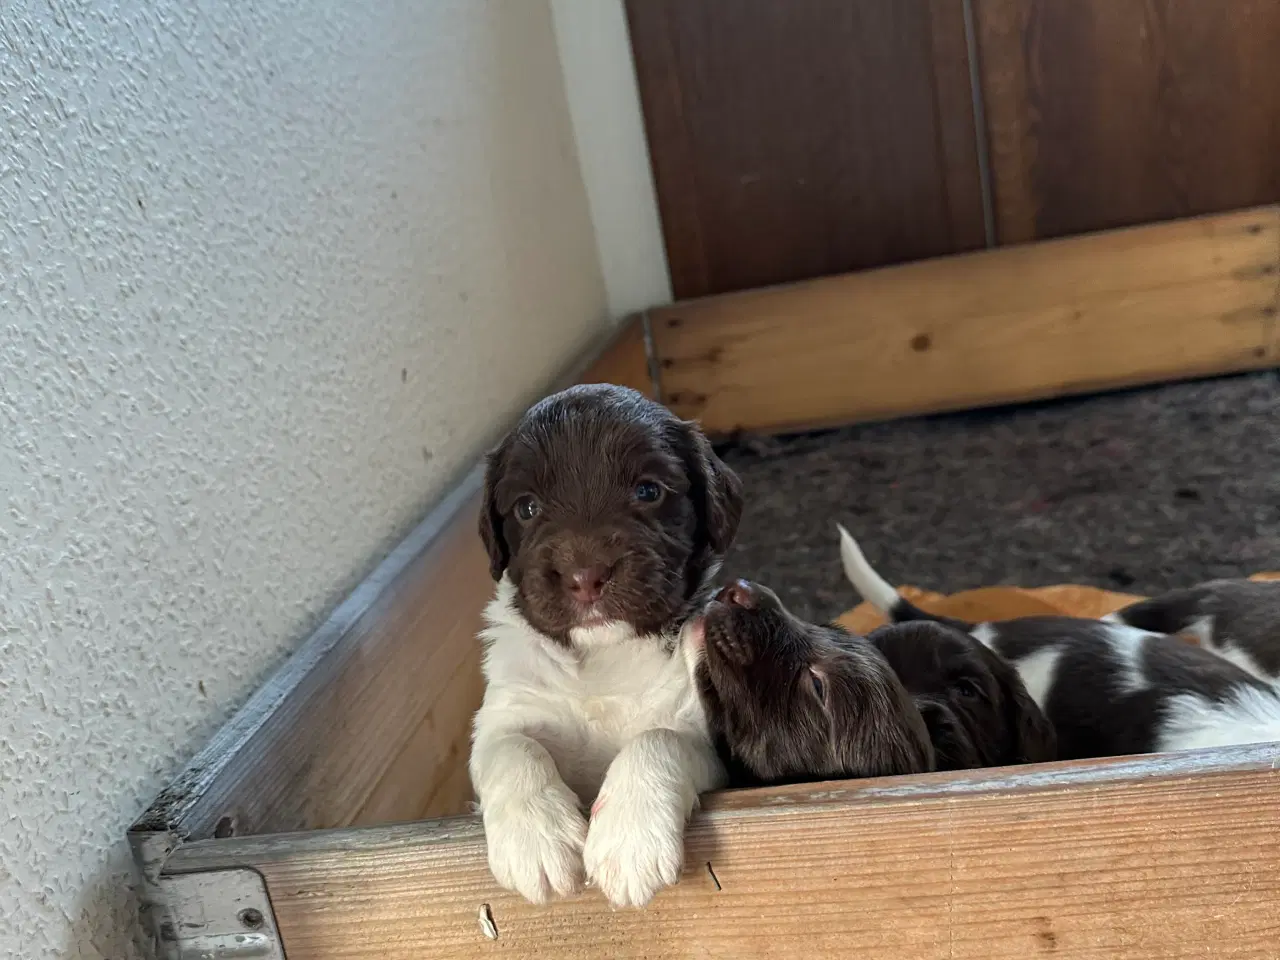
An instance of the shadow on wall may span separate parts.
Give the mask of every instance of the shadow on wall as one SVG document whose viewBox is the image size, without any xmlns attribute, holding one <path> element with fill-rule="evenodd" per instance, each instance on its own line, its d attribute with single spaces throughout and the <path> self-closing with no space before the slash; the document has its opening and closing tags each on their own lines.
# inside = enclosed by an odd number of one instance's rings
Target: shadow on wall
<svg viewBox="0 0 1280 960">
<path fill-rule="evenodd" d="M 99 872 L 88 879 L 77 903 L 70 930 L 67 956 L 81 958 L 103 958 L 107 960 L 147 960 L 155 956 L 154 945 L 140 922 L 140 904 L 135 891 L 135 875 L 127 843 L 111 848 L 108 859 Z M 112 951 L 112 945 L 128 944 L 131 953 L 127 958 Z"/>
</svg>

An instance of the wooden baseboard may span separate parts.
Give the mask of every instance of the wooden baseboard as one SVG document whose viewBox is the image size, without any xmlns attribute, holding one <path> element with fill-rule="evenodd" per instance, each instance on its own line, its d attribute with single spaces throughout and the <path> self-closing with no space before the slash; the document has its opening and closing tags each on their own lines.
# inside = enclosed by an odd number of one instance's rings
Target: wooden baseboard
<svg viewBox="0 0 1280 960">
<path fill-rule="evenodd" d="M 1190 753 L 745 791 L 712 796 L 688 828 L 685 875 L 643 911 L 612 911 L 597 892 L 539 909 L 496 887 L 487 871 L 483 830 L 475 817 L 370 829 L 190 844 L 169 861 L 174 873 L 250 867 L 265 878 L 287 956 L 352 960 L 415 960 L 428 956 L 646 960 L 692 957 L 901 960 L 1023 960 L 1030 957 L 1131 959 L 1216 956 L 1267 958 L 1275 956 L 1275 904 L 1280 897 L 1279 744 Z M 486 938 L 478 920 L 482 910 L 493 920 L 498 942 Z"/>
<path fill-rule="evenodd" d="M 1280 207 L 1270 207 L 993 250 L 786 286 L 690 301 L 651 311 L 652 340 L 663 400 L 681 415 L 699 419 L 710 433 L 724 435 L 739 430 L 774 432 L 1000 404 L 1280 365 Z"/>
</svg>

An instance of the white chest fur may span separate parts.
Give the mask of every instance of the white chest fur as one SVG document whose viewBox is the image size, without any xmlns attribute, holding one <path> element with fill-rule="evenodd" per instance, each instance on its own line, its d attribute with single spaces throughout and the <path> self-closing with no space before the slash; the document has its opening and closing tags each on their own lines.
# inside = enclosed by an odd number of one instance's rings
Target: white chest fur
<svg viewBox="0 0 1280 960">
<path fill-rule="evenodd" d="M 586 806 L 594 800 L 610 764 L 625 743 L 645 731 L 661 728 L 706 739 L 706 719 L 675 637 L 637 637 L 626 627 L 608 626 L 574 634 L 575 650 L 566 649 L 535 632 L 513 607 L 514 587 L 504 578 L 486 612 L 484 671 L 487 684 L 484 705 L 476 718 L 477 736 L 488 726 L 517 731 L 541 743 L 551 755 L 564 781 Z"/>
</svg>

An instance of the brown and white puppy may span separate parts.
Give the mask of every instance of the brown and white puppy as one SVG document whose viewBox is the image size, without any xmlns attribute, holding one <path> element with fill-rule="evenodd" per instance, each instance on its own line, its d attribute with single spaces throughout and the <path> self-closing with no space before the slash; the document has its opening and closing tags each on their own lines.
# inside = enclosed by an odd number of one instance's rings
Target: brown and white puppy
<svg viewBox="0 0 1280 960">
<path fill-rule="evenodd" d="M 1135 603 L 1102 619 L 1156 633 L 1185 635 L 1193 638 L 1204 648 L 1228 660 L 1258 678 L 1269 681 L 1280 679 L 1280 581 L 1258 582 L 1241 579 L 1224 579 L 1204 583 Z"/>
<path fill-rule="evenodd" d="M 693 622 L 684 653 L 735 786 L 841 779 L 923 772 L 933 769 L 933 754 L 924 720 L 890 667 L 868 640 L 835 627 L 810 624 L 790 613 L 772 590 L 740 580 L 719 591 L 701 620 Z"/>
<path fill-rule="evenodd" d="M 642 906 L 663 886 L 677 881 L 682 861 L 684 825 L 701 792 L 720 786 L 726 778 L 708 732 L 704 713 L 678 650 L 681 628 L 711 594 L 711 581 L 736 532 L 742 504 L 738 479 L 716 456 L 701 431 L 635 391 L 610 385 L 572 387 L 533 406 L 488 458 L 479 528 L 498 589 L 484 616 L 485 699 L 475 718 L 470 770 L 484 820 L 490 868 L 498 882 L 535 902 L 577 891 L 585 878 L 598 886 L 615 906 Z"/>
<path fill-rule="evenodd" d="M 914 700 L 927 725 L 940 771 L 1052 761 L 1058 757 L 1054 729 L 1028 692 L 1017 672 L 1009 663 L 964 632 L 938 622 L 920 621 L 887 625 L 870 633 L 867 639 L 879 649 Z"/>
<path fill-rule="evenodd" d="M 870 566 L 853 538 L 841 527 L 841 552 L 846 574 L 863 597 L 893 622 L 930 620 L 975 639 L 1014 665 L 1028 692 L 1054 726 L 1060 759 L 1126 755 L 1275 741 L 1280 740 L 1280 696 L 1275 688 L 1221 657 L 1177 638 L 1118 623 L 1067 617 L 1041 616 L 975 624 L 927 613 L 907 601 Z"/>
</svg>

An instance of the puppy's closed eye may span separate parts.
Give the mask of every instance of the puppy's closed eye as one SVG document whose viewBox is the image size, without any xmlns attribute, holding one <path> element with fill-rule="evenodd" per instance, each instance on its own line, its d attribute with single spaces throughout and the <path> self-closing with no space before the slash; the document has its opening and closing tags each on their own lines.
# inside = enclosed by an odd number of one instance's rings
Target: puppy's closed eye
<svg viewBox="0 0 1280 960">
<path fill-rule="evenodd" d="M 810 667 L 808 673 L 808 682 L 815 697 L 825 708 L 829 706 L 829 687 L 826 672 L 816 667 Z"/>
<path fill-rule="evenodd" d="M 960 697 L 970 700 L 987 700 L 987 694 L 981 683 L 973 677 L 958 677 L 952 681 L 951 687 Z"/>
</svg>

